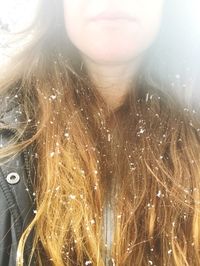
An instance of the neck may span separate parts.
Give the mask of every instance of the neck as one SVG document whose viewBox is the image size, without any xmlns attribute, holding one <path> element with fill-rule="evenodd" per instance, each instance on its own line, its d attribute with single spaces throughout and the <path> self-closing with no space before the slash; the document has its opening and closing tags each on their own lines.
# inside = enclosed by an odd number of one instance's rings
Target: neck
<svg viewBox="0 0 200 266">
<path fill-rule="evenodd" d="M 113 110 L 122 105 L 130 88 L 133 89 L 134 83 L 134 78 L 137 72 L 140 65 L 140 59 L 132 61 L 127 63 L 121 64 L 99 64 L 85 57 L 84 62 L 88 73 L 98 91 L 100 92 L 104 99 L 110 107 Z"/>
</svg>

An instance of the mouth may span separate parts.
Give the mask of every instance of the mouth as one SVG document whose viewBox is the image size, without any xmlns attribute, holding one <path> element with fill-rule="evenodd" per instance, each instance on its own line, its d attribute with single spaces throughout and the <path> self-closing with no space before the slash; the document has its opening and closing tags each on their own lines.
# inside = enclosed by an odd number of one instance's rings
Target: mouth
<svg viewBox="0 0 200 266">
<path fill-rule="evenodd" d="M 118 20 L 123 21 L 136 21 L 136 18 L 130 15 L 130 14 L 119 12 L 112 13 L 106 12 L 102 12 L 104 13 L 101 13 L 97 15 L 90 18 L 91 21 L 120 21 Z"/>
</svg>

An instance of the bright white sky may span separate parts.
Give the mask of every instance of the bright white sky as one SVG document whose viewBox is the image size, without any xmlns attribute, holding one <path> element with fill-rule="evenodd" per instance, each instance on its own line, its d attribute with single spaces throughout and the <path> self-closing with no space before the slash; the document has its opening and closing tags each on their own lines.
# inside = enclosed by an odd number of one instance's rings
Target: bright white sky
<svg viewBox="0 0 200 266">
<path fill-rule="evenodd" d="M 8 23 L 11 29 L 15 31 L 16 30 L 24 25 L 28 23 L 32 16 L 34 11 L 34 7 L 36 6 L 38 0 L 0 0 L 0 18 L 2 22 L 6 24 Z"/>
<path fill-rule="evenodd" d="M 6 31 L 1 29 L 1 24 L 6 25 L 8 25 L 8 30 L 12 32 L 19 31 L 17 30 L 23 29 L 23 27 L 29 23 L 33 17 L 36 5 L 37 5 L 38 1 L 39 0 L 0 0 L 0 65 L 6 63 L 8 58 L 7 53 L 9 56 L 12 54 L 11 50 L 15 51 L 13 50 L 15 49 L 8 49 L 6 44 L 8 36 L 6 35 Z"/>
</svg>

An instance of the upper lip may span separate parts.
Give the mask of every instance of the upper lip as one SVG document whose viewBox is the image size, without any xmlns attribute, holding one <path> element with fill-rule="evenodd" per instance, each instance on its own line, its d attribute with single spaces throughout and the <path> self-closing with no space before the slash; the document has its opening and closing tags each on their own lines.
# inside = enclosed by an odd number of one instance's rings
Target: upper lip
<svg viewBox="0 0 200 266">
<path fill-rule="evenodd" d="M 115 12 L 111 11 L 113 12 L 103 12 L 97 15 L 90 18 L 91 20 L 106 19 L 123 19 L 136 20 L 134 19 L 136 18 L 131 15 L 125 12 Z"/>
</svg>

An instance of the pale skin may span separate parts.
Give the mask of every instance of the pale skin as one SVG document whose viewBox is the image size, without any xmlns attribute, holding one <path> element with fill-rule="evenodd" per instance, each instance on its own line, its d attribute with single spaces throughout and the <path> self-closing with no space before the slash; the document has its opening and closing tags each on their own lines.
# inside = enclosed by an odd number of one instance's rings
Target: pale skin
<svg viewBox="0 0 200 266">
<path fill-rule="evenodd" d="M 130 83 L 139 66 L 140 61 L 138 57 L 137 64 L 135 59 L 134 63 L 130 62 L 125 64 L 118 64 L 110 65 L 97 63 L 87 58 L 84 58 L 84 62 L 97 88 L 110 107 L 110 108 L 114 109 L 121 105 L 123 102 L 129 87 L 129 83 Z"/>
<path fill-rule="evenodd" d="M 163 9 L 164 4 L 164 0 L 118 0 L 63 0 L 64 6 L 65 28 L 70 40 L 74 44 L 81 56 L 85 66 L 90 76 L 98 89 L 111 108 L 115 108 L 122 104 L 129 88 L 130 81 L 134 80 L 134 76 L 136 75 L 142 61 L 144 54 L 154 41 L 160 29 Z M 135 18 L 134 21 L 123 20 L 107 21 L 92 21 L 91 18 L 105 11 L 122 11 Z"/>
</svg>

